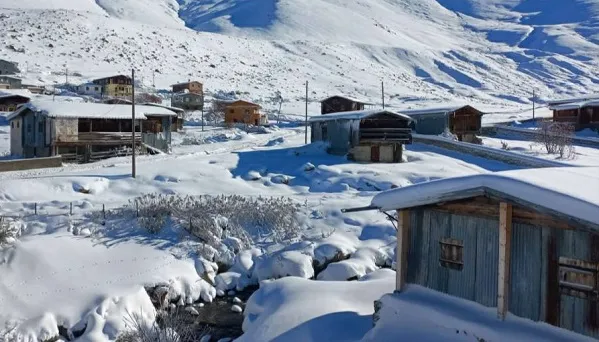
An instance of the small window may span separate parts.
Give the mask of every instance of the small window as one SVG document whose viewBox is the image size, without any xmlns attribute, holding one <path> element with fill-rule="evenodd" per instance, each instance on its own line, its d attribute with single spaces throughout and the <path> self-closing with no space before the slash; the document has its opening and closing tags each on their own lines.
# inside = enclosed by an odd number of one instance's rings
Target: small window
<svg viewBox="0 0 599 342">
<path fill-rule="evenodd" d="M 41 134 L 44 130 L 44 122 L 39 122 L 38 125 L 38 130 Z"/>
<path fill-rule="evenodd" d="M 440 254 L 439 261 L 441 266 L 447 268 L 458 270 L 463 270 L 463 240 L 458 240 L 450 238 L 443 238 L 439 241 L 440 247 Z"/>
<path fill-rule="evenodd" d="M 560 257 L 559 262 L 559 284 L 561 293 L 571 296 L 583 298 L 588 298 L 596 295 L 599 288 L 599 279 L 598 275 L 599 269 L 599 264 L 579 260 Z"/>
<path fill-rule="evenodd" d="M 234 109 L 230 109 L 229 111 L 231 115 L 232 114 L 234 113 Z"/>
<path fill-rule="evenodd" d="M 15 128 L 14 122 L 11 122 L 11 128 Z"/>
<path fill-rule="evenodd" d="M 16 126 L 18 129 L 20 125 L 19 121 L 17 121 Z"/>
<path fill-rule="evenodd" d="M 89 91 L 89 87 L 87 85 L 86 87 L 86 91 Z"/>
</svg>

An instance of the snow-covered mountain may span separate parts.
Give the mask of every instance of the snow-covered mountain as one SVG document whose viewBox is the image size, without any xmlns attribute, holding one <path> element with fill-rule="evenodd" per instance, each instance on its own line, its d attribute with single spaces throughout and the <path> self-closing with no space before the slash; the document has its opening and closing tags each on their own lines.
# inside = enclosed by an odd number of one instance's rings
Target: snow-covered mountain
<svg viewBox="0 0 599 342">
<path fill-rule="evenodd" d="M 477 103 L 527 106 L 535 89 L 540 98 L 598 91 L 599 83 L 599 0 L 369 0 L 355 1 L 333 0 L 79 0 L 3 0 L 0 4 L 0 36 L 4 43 L 0 48 L 0 57 L 19 61 L 27 78 L 42 81 L 64 81 L 67 68 L 70 81 L 127 71 L 134 67 L 145 83 L 165 87 L 173 82 L 195 77 L 204 81 L 207 89 L 241 91 L 254 100 L 264 99 L 279 89 L 287 99 L 299 99 L 305 92 L 303 85 L 306 80 L 310 82 L 311 98 L 339 92 L 374 99 L 380 98 L 380 82 L 384 79 L 387 101 L 393 105 L 415 101 L 439 102 L 473 100 Z"/>
</svg>

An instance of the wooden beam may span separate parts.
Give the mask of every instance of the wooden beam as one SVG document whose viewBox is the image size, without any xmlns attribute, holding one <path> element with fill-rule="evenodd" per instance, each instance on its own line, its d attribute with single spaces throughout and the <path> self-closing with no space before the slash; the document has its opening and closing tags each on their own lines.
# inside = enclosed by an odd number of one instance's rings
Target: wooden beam
<svg viewBox="0 0 599 342">
<path fill-rule="evenodd" d="M 410 221 L 410 212 L 406 209 L 397 211 L 398 226 L 397 227 L 397 239 L 396 262 L 396 291 L 400 292 L 404 290 L 406 285 L 408 261 L 408 251 L 410 243 L 409 239 Z"/>
<path fill-rule="evenodd" d="M 510 280 L 511 243 L 512 229 L 512 205 L 502 201 L 499 206 L 500 215 L 499 230 L 499 253 L 498 276 L 497 314 L 499 319 L 504 320 L 508 311 L 509 302 Z"/>
</svg>

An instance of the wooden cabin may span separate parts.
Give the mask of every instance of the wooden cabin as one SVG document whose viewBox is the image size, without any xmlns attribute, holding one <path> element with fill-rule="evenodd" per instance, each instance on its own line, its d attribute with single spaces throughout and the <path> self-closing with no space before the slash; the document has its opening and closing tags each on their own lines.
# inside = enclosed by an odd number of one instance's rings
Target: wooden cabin
<svg viewBox="0 0 599 342">
<path fill-rule="evenodd" d="M 341 112 L 365 110 L 365 106 L 370 104 L 366 102 L 358 99 L 357 99 L 340 95 L 335 95 L 321 100 L 321 114 L 337 113 Z"/>
<path fill-rule="evenodd" d="M 568 167 L 509 171 L 443 179 L 390 190 L 377 194 L 368 207 L 351 209 L 343 211 L 377 210 L 397 213 L 396 291 L 398 297 L 409 284 L 415 284 L 496 309 L 498 318 L 504 320 L 508 313 L 535 321 L 543 322 L 595 338 L 599 338 L 599 206 L 599 167 L 587 168 Z"/>
<path fill-rule="evenodd" d="M 25 104 L 7 117 L 11 126 L 11 155 L 26 158 L 62 155 L 68 161 L 87 162 L 118 155 L 132 146 L 132 115 L 131 106 L 90 103 L 36 101 Z M 160 107 L 136 105 L 136 135 L 135 142 L 138 147 L 149 152 L 161 151 L 169 153 L 171 137 L 171 122 L 176 113 Z"/>
<path fill-rule="evenodd" d="M 595 100 L 599 100 L 599 94 L 590 94 L 581 96 L 575 97 L 573 97 L 554 99 L 546 101 L 547 106 L 550 107 L 566 104 L 573 103 L 588 101 Z"/>
<path fill-rule="evenodd" d="M 232 101 L 223 101 L 225 109 L 225 124 L 229 125 L 242 124 L 260 126 L 268 124 L 268 117 L 260 112 L 261 107 L 257 104 L 242 100 L 234 100 Z"/>
<path fill-rule="evenodd" d="M 19 105 L 29 102 L 30 98 L 27 96 L 15 94 L 8 93 L 4 93 L 0 92 L 0 112 L 12 112 L 16 110 Z"/>
<path fill-rule="evenodd" d="M 413 126 L 414 133 L 429 135 L 439 135 L 443 133 L 447 130 L 457 136 L 459 141 L 472 142 L 476 141 L 476 135 L 479 134 L 482 126 L 482 120 L 483 112 L 469 105 L 439 108 L 409 109 L 399 111 L 409 116 L 414 119 Z"/>
<path fill-rule="evenodd" d="M 553 122 L 568 123 L 574 125 L 575 129 L 579 130 L 587 128 L 599 129 L 599 99 L 597 100 L 593 100 L 568 103 L 551 106 L 550 108 L 553 112 Z"/>
<path fill-rule="evenodd" d="M 183 92 L 187 90 L 190 93 L 203 94 L 203 85 L 201 82 L 195 81 L 187 81 L 189 82 L 185 82 L 171 85 L 173 94 L 174 93 Z"/>
<path fill-rule="evenodd" d="M 154 106 L 166 109 L 175 112 L 177 115 L 172 118 L 172 122 L 171 131 L 175 132 L 183 129 L 185 110 L 181 108 L 174 107 L 161 105 L 162 104 L 150 103 L 141 103 L 141 105 L 152 106 Z"/>
<path fill-rule="evenodd" d="M 328 153 L 338 155 L 347 155 L 348 159 L 363 162 L 379 162 L 396 163 L 402 161 L 403 145 L 411 143 L 411 131 L 409 127 L 411 120 L 408 116 L 384 110 L 369 110 L 365 111 L 358 111 L 335 113 L 330 113 L 326 115 L 312 116 L 309 121 L 311 128 L 311 142 L 323 141 L 329 143 Z"/>
</svg>

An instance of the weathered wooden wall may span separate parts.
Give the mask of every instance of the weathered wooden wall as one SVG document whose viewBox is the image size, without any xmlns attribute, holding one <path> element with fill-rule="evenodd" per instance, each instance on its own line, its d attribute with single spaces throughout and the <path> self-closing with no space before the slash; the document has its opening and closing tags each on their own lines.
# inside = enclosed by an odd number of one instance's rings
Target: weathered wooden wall
<svg viewBox="0 0 599 342">
<path fill-rule="evenodd" d="M 597 288 L 575 295 L 563 293 L 565 288 L 560 286 L 560 257 L 584 261 L 597 268 L 593 278 L 596 285 L 599 271 L 599 235 L 580 230 L 552 228 L 514 222 L 512 231 L 509 302 L 508 310 L 515 315 L 537 321 L 542 321 L 599 339 L 599 309 L 597 303 Z M 497 218 L 468 216 L 434 210 L 430 208 L 411 209 L 411 231 L 408 261 L 408 282 L 422 285 L 438 291 L 493 307 L 497 306 L 499 237 L 499 222 Z M 440 242 L 444 237 L 463 241 L 463 268 L 459 270 L 442 266 L 440 260 Z"/>
</svg>

